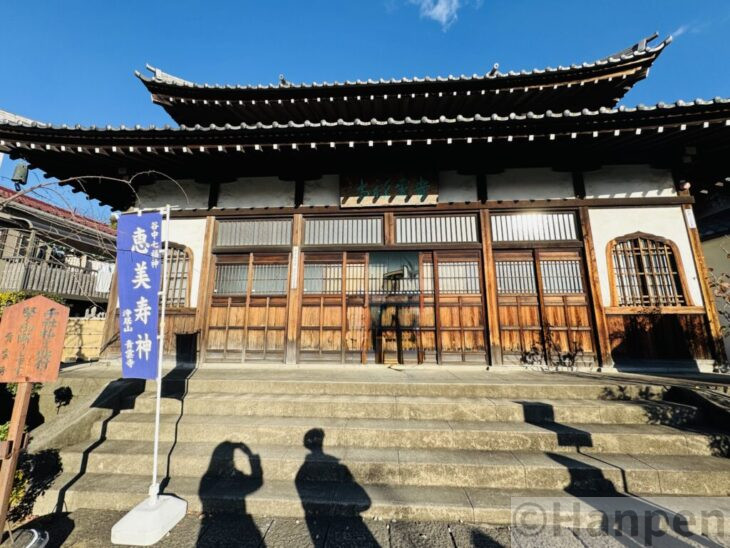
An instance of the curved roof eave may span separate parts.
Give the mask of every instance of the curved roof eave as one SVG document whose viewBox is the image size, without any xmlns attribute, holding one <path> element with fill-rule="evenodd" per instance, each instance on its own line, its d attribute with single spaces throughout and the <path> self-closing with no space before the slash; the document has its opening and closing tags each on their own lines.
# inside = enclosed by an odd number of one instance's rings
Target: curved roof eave
<svg viewBox="0 0 730 548">
<path fill-rule="evenodd" d="M 527 77 L 541 77 L 547 75 L 560 75 L 571 76 L 578 72 L 600 68 L 619 67 L 644 57 L 653 61 L 672 40 L 671 35 L 655 46 L 647 45 L 659 35 L 655 34 L 615 54 L 591 62 L 539 69 L 503 72 L 497 70 L 498 64 L 489 72 L 482 75 L 475 74 L 470 76 L 465 75 L 442 77 L 408 77 L 388 79 L 322 82 L 301 83 L 297 84 L 286 81 L 282 75 L 278 84 L 254 85 L 197 83 L 173 75 L 147 64 L 146 69 L 153 73 L 152 77 L 145 76 L 138 71 L 134 73 L 152 93 L 159 87 L 167 88 L 169 94 L 174 94 L 174 90 L 213 90 L 251 92 L 292 90 L 321 90 L 351 87 L 401 85 L 435 84 L 453 82 L 497 81 L 501 79 L 519 79 Z"/>
<path fill-rule="evenodd" d="M 201 133 L 219 132 L 224 133 L 239 132 L 243 133 L 285 130 L 369 127 L 466 124 L 484 122 L 496 123 L 531 120 L 553 120 L 564 119 L 573 120 L 593 118 L 597 119 L 626 114 L 641 113 L 682 114 L 694 108 L 715 106 L 725 108 L 730 107 L 730 98 L 717 97 L 711 100 L 697 99 L 687 102 L 680 100 L 674 103 L 663 103 L 647 106 L 641 104 L 634 107 L 600 108 L 596 110 L 586 109 L 579 111 L 566 110 L 561 112 L 548 111 L 544 113 L 512 113 L 503 116 L 498 114 L 484 115 L 429 118 L 428 117 L 395 119 L 346 120 L 310 122 L 264 123 L 231 125 L 227 124 L 220 126 L 216 124 L 174 127 L 169 125 L 161 126 L 150 125 L 146 129 L 139 125 L 133 127 L 121 126 L 75 126 L 47 124 L 26 118 L 14 120 L 13 116 L 2 118 L 3 114 L 10 114 L 0 110 L 0 137 L 4 128 L 10 131 L 20 129 L 40 130 L 41 134 L 75 136 L 86 134 L 90 137 L 113 134 L 121 136 L 190 135 Z"/>
</svg>

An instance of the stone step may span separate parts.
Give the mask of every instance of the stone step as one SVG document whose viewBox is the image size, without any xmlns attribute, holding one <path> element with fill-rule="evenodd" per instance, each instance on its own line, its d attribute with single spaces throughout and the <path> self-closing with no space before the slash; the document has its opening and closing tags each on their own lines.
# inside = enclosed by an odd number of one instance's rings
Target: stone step
<svg viewBox="0 0 730 548">
<path fill-rule="evenodd" d="M 287 371 L 282 371 L 280 379 L 265 369 L 261 379 L 250 378 L 255 372 L 246 370 L 247 378 L 237 378 L 234 371 L 221 373 L 214 376 L 193 374 L 189 379 L 169 378 L 163 380 L 163 391 L 169 394 L 185 393 L 282 394 L 311 395 L 354 395 L 468 397 L 524 399 L 559 399 L 563 398 L 586 399 L 648 399 L 659 398 L 666 392 L 663 386 L 628 382 L 621 384 L 614 382 L 562 376 L 545 381 L 545 376 L 535 376 L 534 381 L 527 382 L 524 378 L 515 378 L 509 374 L 496 377 L 485 371 L 482 382 L 462 381 L 456 377 L 450 382 L 431 382 L 428 376 L 416 376 L 406 377 L 399 382 L 371 380 L 363 381 L 360 372 L 356 376 L 349 371 L 329 371 L 326 376 L 316 380 L 308 380 L 299 376 L 290 380 L 285 379 Z M 154 390 L 154 383 L 150 382 L 147 387 Z"/>
<path fill-rule="evenodd" d="M 308 481 L 337 482 L 355 481 L 366 484 L 569 490 L 583 490 L 607 492 L 685 495 L 726 496 L 730 493 L 730 460 L 712 457 L 644 455 L 623 455 L 580 453 L 565 454 L 534 452 L 433 450 L 381 448 L 325 447 L 324 452 L 309 452 L 305 447 L 261 445 L 250 447 L 230 442 L 214 443 L 196 442 L 170 443 L 161 443 L 158 472 L 161 476 L 228 479 L 243 475 L 278 481 L 294 481 L 298 475 Z M 124 474 L 130 471 L 152 470 L 152 442 L 108 440 L 86 454 L 88 443 L 73 446 L 61 452 L 64 471 L 83 470 L 88 474 Z"/>
<path fill-rule="evenodd" d="M 601 401 L 581 399 L 559 399 L 517 400 L 504 398 L 415 396 L 249 394 L 217 393 L 191 393 L 186 395 L 170 396 L 161 399 L 161 412 L 165 414 L 208 415 L 307 417 L 394 419 L 424 419 L 470 421 L 580 422 L 613 424 L 617 423 L 688 424 L 699 418 L 698 410 L 692 406 L 645 400 Z M 136 412 L 153 413 L 155 409 L 155 393 L 147 392 L 136 397 L 130 397 L 125 407 Z"/>
<path fill-rule="evenodd" d="M 294 517 L 361 516 L 366 519 L 466 522 L 499 525 L 511 525 L 511 506 L 521 502 L 513 497 L 529 497 L 529 501 L 540 501 L 548 508 L 555 508 L 554 504 L 536 497 L 545 497 L 561 502 L 560 513 L 564 524 L 567 512 L 579 512 L 573 519 L 582 517 L 595 528 L 596 513 L 590 502 L 581 509 L 580 503 L 585 500 L 584 495 L 569 494 L 561 491 L 377 485 L 350 483 L 304 483 L 234 479 L 210 482 L 192 478 L 172 478 L 163 491 L 187 500 L 189 512 L 226 512 L 245 513 L 255 517 Z M 58 508 L 71 513 L 81 508 L 126 511 L 145 499 L 150 480 L 149 476 L 88 474 L 78 478 L 70 472 L 61 476 L 55 486 L 44 493 L 34 508 L 35 514 L 46 514 Z M 620 508 L 625 509 L 630 505 L 639 509 L 660 510 L 668 513 L 687 508 L 687 497 L 619 496 Z M 692 510 L 695 516 L 711 511 L 730 512 L 728 498 L 692 499 Z M 548 524 L 556 519 L 547 512 Z"/>
<path fill-rule="evenodd" d="M 563 424 L 552 423 L 534 424 L 522 422 L 409 420 L 377 419 L 351 419 L 296 417 L 253 417 L 230 415 L 209 416 L 203 415 L 163 415 L 161 419 L 160 439 L 164 441 L 193 442 L 219 442 L 223 440 L 257 445 L 264 444 L 298 446 L 302 444 L 303 436 L 312 428 L 324 429 L 327 445 L 350 447 L 378 447 L 512 451 L 573 452 L 580 448 L 600 453 L 656 454 L 661 455 L 712 455 L 727 442 L 727 437 L 698 428 L 682 430 L 664 425 L 571 423 Z M 120 440 L 152 440 L 154 425 L 154 414 L 130 413 L 95 423 L 92 433 L 95 437 Z"/>
</svg>

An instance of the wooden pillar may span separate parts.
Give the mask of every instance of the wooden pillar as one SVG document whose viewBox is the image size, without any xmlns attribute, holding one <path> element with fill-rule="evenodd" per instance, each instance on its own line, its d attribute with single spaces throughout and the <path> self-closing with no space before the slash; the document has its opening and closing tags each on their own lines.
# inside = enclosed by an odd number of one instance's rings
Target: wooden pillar
<svg viewBox="0 0 730 548">
<path fill-rule="evenodd" d="M 27 414 L 34 383 L 30 382 L 18 382 L 11 419 L 7 435 L 7 441 L 10 445 L 10 451 L 9 458 L 3 460 L 0 470 L 0 530 L 4 532 L 5 525 L 9 504 L 9 498 L 11 493 L 18 461 L 23 445 L 24 432 Z"/>
<path fill-rule="evenodd" d="M 195 320 L 194 329 L 198 336 L 198 365 L 202 362 L 205 355 L 207 343 L 207 320 L 209 316 L 211 295 L 213 290 L 215 274 L 214 270 L 213 249 L 215 240 L 216 222 L 214 217 L 208 216 L 206 220 L 202 255 L 200 259 L 200 276 L 195 313 Z"/>
<path fill-rule="evenodd" d="M 689 237 L 695 265 L 703 299 L 712 341 L 714 357 L 717 363 L 726 363 L 728 358 L 726 355 L 722 332 L 722 328 L 717 309 L 714 295 L 709 282 L 709 275 L 702 250 L 700 237 L 696 225 L 693 209 L 689 203 L 682 206 L 682 211 Z"/>
<path fill-rule="evenodd" d="M 495 266 L 492 245 L 490 221 L 490 211 L 483 208 L 480 212 L 480 222 L 482 246 L 482 253 L 485 299 L 486 305 L 487 331 L 490 360 L 490 365 L 499 365 L 503 363 L 500 334 L 498 307 L 497 284 Z"/>
<path fill-rule="evenodd" d="M 606 367 L 612 367 L 613 363 L 610 340 L 606 317 L 603 305 L 596 259 L 596 252 L 593 241 L 589 215 L 587 207 L 581 207 L 579 212 L 584 245 L 588 281 L 590 288 L 589 294 L 592 304 L 597 346 L 596 353 L 599 358 L 600 365 Z"/>
<path fill-rule="evenodd" d="M 341 290 L 341 359 L 341 363 L 346 363 L 346 352 L 347 320 L 347 294 L 346 290 L 347 276 L 347 252 L 343 252 L 342 257 L 342 267 Z M 321 338 L 320 340 L 320 349 L 321 347 Z"/>
<path fill-rule="evenodd" d="M 293 218 L 292 235 L 292 247 L 288 293 L 286 340 L 285 349 L 285 363 L 294 365 L 297 361 L 297 353 L 299 330 L 303 276 L 303 258 L 300 251 L 303 238 L 304 223 L 302 214 L 295 214 Z"/>
<path fill-rule="evenodd" d="M 117 333 L 118 324 L 116 316 L 118 289 L 117 268 L 115 263 L 110 290 L 107 302 L 107 310 L 102 334 L 101 349 L 101 357 L 108 357 L 107 352 L 107 348 L 112 344 Z"/>
<path fill-rule="evenodd" d="M 435 338 L 437 363 L 442 366 L 443 362 L 443 357 L 442 346 L 443 342 L 442 337 L 442 331 L 440 311 L 440 288 L 439 271 L 438 254 L 435 250 L 432 254 L 433 268 L 434 305 L 435 319 Z"/>
<path fill-rule="evenodd" d="M 395 232 L 395 215 L 391 212 L 385 212 L 384 215 L 384 241 L 385 245 L 394 245 L 396 237 Z"/>
</svg>

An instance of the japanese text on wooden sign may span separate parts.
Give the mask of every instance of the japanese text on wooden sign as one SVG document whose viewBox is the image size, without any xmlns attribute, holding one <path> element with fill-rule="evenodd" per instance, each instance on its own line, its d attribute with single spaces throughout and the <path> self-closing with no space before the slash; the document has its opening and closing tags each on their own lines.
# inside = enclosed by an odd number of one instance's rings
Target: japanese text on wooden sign
<svg viewBox="0 0 730 548">
<path fill-rule="evenodd" d="M 162 265 L 161 239 L 162 215 L 158 212 L 121 215 L 118 222 L 117 245 L 118 284 L 120 334 L 123 378 L 155 379 L 157 375 L 159 341 L 158 337 L 159 309 L 159 295 Z"/>
<path fill-rule="evenodd" d="M 68 308 L 42 296 L 37 296 L 6 308 L 0 321 L 0 382 L 51 382 L 57 380 L 69 313 Z"/>
<path fill-rule="evenodd" d="M 395 174 L 361 175 L 341 175 L 340 180 L 340 187 L 341 207 L 368 207 L 418 205 L 435 205 L 438 201 L 438 180 L 435 174 L 396 173 Z"/>
</svg>

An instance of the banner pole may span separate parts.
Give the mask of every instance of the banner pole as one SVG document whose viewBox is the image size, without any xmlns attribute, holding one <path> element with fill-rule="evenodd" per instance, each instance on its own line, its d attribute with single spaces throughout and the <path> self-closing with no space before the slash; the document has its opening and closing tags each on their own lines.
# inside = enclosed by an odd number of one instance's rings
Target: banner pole
<svg viewBox="0 0 730 548">
<path fill-rule="evenodd" d="M 165 322 L 168 278 L 167 274 L 168 262 L 168 250 L 170 226 L 170 204 L 164 208 L 165 218 L 165 238 L 162 268 L 161 312 L 159 325 L 158 346 L 159 351 L 156 384 L 156 400 L 153 460 L 152 482 L 149 489 L 150 504 L 155 504 L 159 495 L 158 470 L 159 439 L 160 423 L 161 401 L 162 367 L 164 348 Z"/>
</svg>

